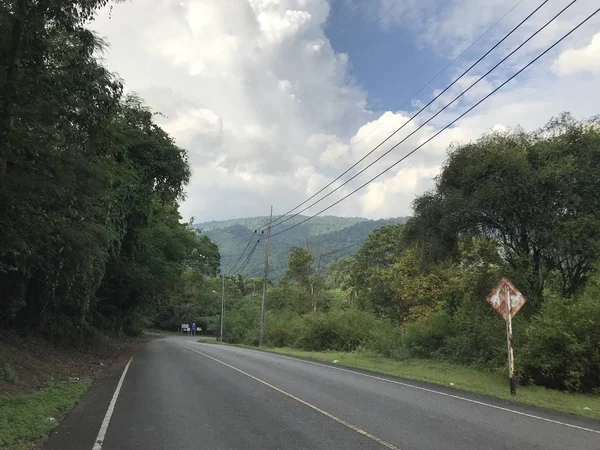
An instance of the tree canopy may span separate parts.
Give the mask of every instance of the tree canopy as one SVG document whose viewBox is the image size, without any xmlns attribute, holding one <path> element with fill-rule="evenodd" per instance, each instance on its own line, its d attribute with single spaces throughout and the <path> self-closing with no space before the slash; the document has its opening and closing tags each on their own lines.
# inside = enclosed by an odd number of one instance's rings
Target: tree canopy
<svg viewBox="0 0 600 450">
<path fill-rule="evenodd" d="M 137 96 L 124 94 L 122 82 L 106 70 L 95 56 L 104 44 L 84 26 L 95 9 L 106 4 L 107 0 L 49 1 L 14 0 L 4 3 L 1 11 L 0 56 L 0 293 L 0 322 L 3 327 L 40 328 L 54 335 L 77 336 L 94 326 L 118 330 L 138 328 L 148 314 L 156 313 L 170 297 L 187 271 L 215 276 L 221 263 L 218 248 L 188 224 L 181 223 L 178 206 L 190 176 L 186 153 L 153 120 L 153 114 Z"/>
<path fill-rule="evenodd" d="M 506 133 L 492 133 L 473 143 L 453 148 L 433 191 L 417 199 L 414 205 L 414 218 L 410 221 L 408 236 L 421 247 L 428 258 L 437 261 L 456 254 L 459 239 L 470 236 L 477 236 L 493 241 L 501 247 L 501 259 L 510 267 L 510 275 L 534 301 L 538 300 L 549 283 L 558 288 L 563 295 L 571 295 L 577 292 L 600 255 L 600 189 L 600 121 L 597 117 L 580 123 L 567 114 L 563 114 L 539 130 L 529 133 L 522 130 Z"/>
</svg>

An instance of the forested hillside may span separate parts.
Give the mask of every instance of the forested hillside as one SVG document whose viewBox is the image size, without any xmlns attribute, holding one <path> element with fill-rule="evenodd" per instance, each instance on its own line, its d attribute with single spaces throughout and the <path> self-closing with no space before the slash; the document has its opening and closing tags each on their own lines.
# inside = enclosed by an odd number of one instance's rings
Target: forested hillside
<svg viewBox="0 0 600 450">
<path fill-rule="evenodd" d="M 281 235 L 274 237 L 270 243 L 270 254 L 269 273 L 271 279 L 279 279 L 285 272 L 291 248 L 295 246 L 307 248 L 319 264 L 319 270 L 324 272 L 331 261 L 356 253 L 372 231 L 386 225 L 405 223 L 407 218 L 372 220 L 361 218 L 349 218 L 329 216 L 315 218 Z M 227 270 L 237 261 L 255 230 L 268 223 L 269 217 L 256 217 L 198 224 L 194 225 L 218 245 L 221 255 L 222 266 Z M 264 249 L 262 241 L 245 269 L 241 271 L 241 275 L 250 277 L 261 276 L 263 272 Z M 282 224 L 273 227 L 273 232 L 289 227 L 303 220 L 306 216 L 297 216 Z"/>
</svg>

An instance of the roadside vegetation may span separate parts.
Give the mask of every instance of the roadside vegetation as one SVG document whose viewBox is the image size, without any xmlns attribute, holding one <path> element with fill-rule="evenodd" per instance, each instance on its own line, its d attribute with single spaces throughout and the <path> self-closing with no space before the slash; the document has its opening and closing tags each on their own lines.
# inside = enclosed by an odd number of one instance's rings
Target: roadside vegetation
<svg viewBox="0 0 600 450">
<path fill-rule="evenodd" d="M 508 277 L 527 297 L 527 302 L 513 322 L 516 369 L 520 385 L 517 400 L 597 417 L 599 411 L 600 367 L 600 196 L 600 129 L 597 119 L 577 121 L 567 114 L 551 120 L 544 128 L 529 133 L 522 130 L 487 134 L 474 143 L 453 147 L 433 190 L 414 200 L 414 215 L 406 225 L 390 225 L 374 231 L 356 255 L 332 262 L 325 274 L 318 273 L 314 256 L 305 248 L 295 247 L 289 253 L 288 270 L 277 283 L 269 282 L 265 330 L 265 345 L 309 357 L 340 360 L 360 367 L 458 386 L 506 398 L 507 356 L 505 322 L 484 299 L 502 277 Z M 234 344 L 257 345 L 262 279 L 228 279 L 224 340 Z M 219 298 L 214 298 L 213 323 L 217 326 Z M 544 388 L 588 395 L 573 397 Z"/>
<path fill-rule="evenodd" d="M 125 93 L 123 81 L 106 70 L 99 58 L 105 44 L 86 27 L 96 11 L 113 0 L 8 0 L 0 4 L 0 331 L 0 447 L 14 449 L 32 446 L 52 429 L 92 381 L 113 358 L 95 357 L 97 339 L 115 340 L 116 346 L 107 345 L 118 354 L 124 350 L 126 336 L 137 335 L 162 314 L 171 315 L 181 279 L 216 275 L 219 269 L 219 248 L 188 223 L 182 223 L 178 208 L 191 174 L 186 153 L 155 122 L 156 116 L 135 93 Z M 39 344 L 39 350 L 22 347 L 28 343 Z M 83 368 L 79 361 L 90 363 Z"/>
<path fill-rule="evenodd" d="M 151 323 L 162 310 L 167 309 L 182 276 L 188 273 L 215 275 L 220 267 L 218 247 L 187 223 L 182 223 L 177 207 L 190 176 L 187 154 L 155 122 L 156 115 L 133 93 L 124 93 L 123 81 L 106 70 L 98 58 L 105 44 L 85 27 L 97 8 L 108 4 L 107 0 L 69 0 L 28 2 L 13 0 L 0 7 L 0 138 L 0 327 L 25 333 L 40 332 L 54 341 L 80 342 L 97 330 L 109 333 L 135 334 Z"/>
<path fill-rule="evenodd" d="M 1 331 L 0 339 L 0 449 L 19 449 L 40 448 L 41 443 L 69 409 L 77 402 L 94 380 L 100 378 L 122 364 L 132 355 L 143 340 L 139 338 L 125 338 L 111 337 L 98 333 L 78 345 L 69 342 L 53 343 L 41 335 L 20 336 L 10 331 Z"/>
<path fill-rule="evenodd" d="M 77 402 L 90 386 L 90 380 L 79 380 L 46 387 L 33 393 L 10 398 L 0 398 L 0 449 L 27 450 L 35 447 L 43 441 L 54 428 L 60 420 Z"/>
</svg>

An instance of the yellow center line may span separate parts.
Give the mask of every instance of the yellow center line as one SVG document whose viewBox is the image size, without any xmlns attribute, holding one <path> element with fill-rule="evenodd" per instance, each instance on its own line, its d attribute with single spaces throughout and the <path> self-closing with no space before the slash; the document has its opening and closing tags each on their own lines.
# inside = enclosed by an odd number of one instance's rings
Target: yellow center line
<svg viewBox="0 0 600 450">
<path fill-rule="evenodd" d="M 314 410 L 344 426 L 374 441 L 391 450 L 401 450 L 401 449 L 386 441 L 342 419 L 337 417 L 326 411 L 306 401 L 299 398 L 294 395 L 279 388 L 265 381 L 242 370 L 200 351 L 184 345 L 184 347 L 236 371 L 272 389 L 308 407 Z"/>
</svg>

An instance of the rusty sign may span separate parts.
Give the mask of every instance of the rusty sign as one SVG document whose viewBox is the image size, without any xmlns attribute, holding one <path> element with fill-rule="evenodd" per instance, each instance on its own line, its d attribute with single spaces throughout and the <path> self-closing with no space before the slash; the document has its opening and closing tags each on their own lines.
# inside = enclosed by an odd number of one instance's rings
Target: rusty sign
<svg viewBox="0 0 600 450">
<path fill-rule="evenodd" d="M 502 278 L 497 286 L 491 292 L 486 299 L 495 310 L 504 318 L 506 323 L 507 341 L 509 369 L 509 383 L 511 395 L 516 395 L 516 381 L 514 375 L 514 364 L 512 326 L 512 319 L 525 303 L 526 299 L 507 278 Z"/>
<path fill-rule="evenodd" d="M 510 310 L 510 316 L 512 319 L 525 303 L 526 299 L 524 295 L 518 291 L 518 289 L 506 278 L 502 278 L 499 283 L 491 292 L 486 299 L 495 310 L 506 320 L 507 318 L 507 311 Z M 507 299 L 506 292 L 507 287 L 510 298 L 510 308 L 508 308 L 506 303 Z"/>
</svg>

